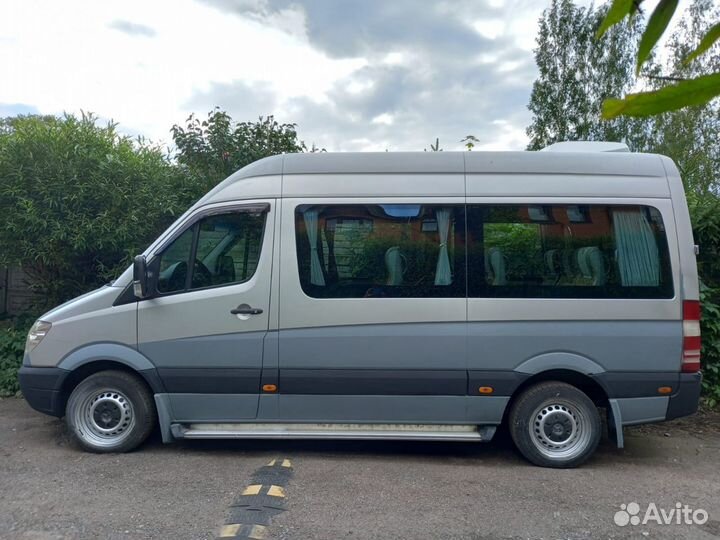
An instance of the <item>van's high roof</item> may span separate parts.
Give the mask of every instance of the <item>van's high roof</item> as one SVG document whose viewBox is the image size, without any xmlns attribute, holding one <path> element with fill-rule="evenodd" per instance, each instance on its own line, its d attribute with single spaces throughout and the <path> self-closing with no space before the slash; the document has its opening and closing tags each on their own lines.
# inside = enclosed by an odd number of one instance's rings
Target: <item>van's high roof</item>
<svg viewBox="0 0 720 540">
<path fill-rule="evenodd" d="M 544 151 L 460 152 L 360 152 L 283 154 L 262 159 L 234 173 L 202 199 L 201 204 L 241 198 L 313 197 L 422 196 L 557 196 L 670 197 L 666 177 L 677 174 L 671 160 L 659 155 L 624 152 L 616 143 L 576 143 L 576 148 L 564 143 L 556 148 L 550 147 Z M 599 144 L 614 145 L 603 151 L 582 151 Z"/>
</svg>

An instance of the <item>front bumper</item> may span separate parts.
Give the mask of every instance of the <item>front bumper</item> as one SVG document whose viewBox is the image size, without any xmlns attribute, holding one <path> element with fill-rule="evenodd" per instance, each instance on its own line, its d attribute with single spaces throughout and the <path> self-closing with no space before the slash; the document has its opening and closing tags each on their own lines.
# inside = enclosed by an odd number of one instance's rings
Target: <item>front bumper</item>
<svg viewBox="0 0 720 540">
<path fill-rule="evenodd" d="M 670 396 L 665 420 L 669 420 L 690 415 L 696 412 L 698 408 L 701 390 L 702 374 L 698 373 L 681 373 L 678 386 L 676 392 Z"/>
<path fill-rule="evenodd" d="M 62 384 L 69 372 L 63 369 L 50 367 L 38 367 L 22 366 L 19 371 L 19 382 L 22 394 L 30 406 L 40 412 L 54 416 L 61 417 L 64 413 L 64 398 L 61 393 Z"/>
</svg>

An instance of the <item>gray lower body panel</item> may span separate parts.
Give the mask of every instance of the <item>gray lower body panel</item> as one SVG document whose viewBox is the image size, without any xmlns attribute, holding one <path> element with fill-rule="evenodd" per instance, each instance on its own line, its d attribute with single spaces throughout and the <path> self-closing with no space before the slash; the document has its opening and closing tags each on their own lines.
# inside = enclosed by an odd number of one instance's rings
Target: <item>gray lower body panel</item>
<svg viewBox="0 0 720 540">
<path fill-rule="evenodd" d="M 513 370 L 528 360 L 538 356 L 559 352 L 591 360 L 604 371 L 630 371 L 679 372 L 682 344 L 682 321 L 641 321 L 637 320 L 603 321 L 540 321 L 468 322 L 468 370 Z"/>
<path fill-rule="evenodd" d="M 639 398 L 629 398 L 609 399 L 609 429 L 614 432 L 616 443 L 618 448 L 624 448 L 624 443 L 623 426 L 632 425 L 662 421 L 666 419 L 670 397 L 641 397 Z"/>
<path fill-rule="evenodd" d="M 489 440 L 496 426 L 501 423 L 509 397 L 483 396 L 390 396 L 276 395 L 186 394 L 156 394 L 155 398 L 163 441 L 168 442 L 175 438 L 202 438 L 205 432 L 209 438 L 265 438 L 265 431 L 244 429 L 237 426 L 250 426 L 262 422 L 277 425 L 296 425 L 311 424 L 337 426 L 350 423 L 367 426 L 368 434 L 361 429 L 345 430 L 339 428 L 321 433 L 307 433 L 308 438 L 340 438 L 454 438 L 458 440 L 467 435 L 448 435 L 446 430 L 439 434 L 414 434 L 406 429 L 399 435 L 394 433 L 395 429 L 377 430 L 379 424 L 400 426 L 409 424 L 432 426 L 482 426 L 483 440 Z M 193 434 L 185 435 L 186 425 L 220 424 L 234 424 L 234 429 L 193 429 Z M 291 433 L 270 429 L 267 437 L 285 437 L 304 438 L 307 430 L 295 430 Z M 467 440 L 476 440 L 478 435 L 469 435 Z M 257 419 L 255 414 L 249 415 L 251 411 L 258 410 Z"/>
<path fill-rule="evenodd" d="M 616 399 L 612 399 L 610 403 L 616 403 L 618 408 L 621 419 L 622 426 L 641 424 L 661 421 L 665 420 L 670 397 L 660 397 L 649 397 Z"/>
<path fill-rule="evenodd" d="M 259 394 L 194 394 L 167 394 L 173 421 L 178 422 L 232 422 L 244 419 L 252 420 L 257 417 Z"/>
<path fill-rule="evenodd" d="M 396 423 L 411 422 L 453 424 L 500 424 L 509 397 L 441 396 L 356 395 L 279 395 L 279 418 L 283 420 L 302 422 L 329 422 Z"/>
</svg>

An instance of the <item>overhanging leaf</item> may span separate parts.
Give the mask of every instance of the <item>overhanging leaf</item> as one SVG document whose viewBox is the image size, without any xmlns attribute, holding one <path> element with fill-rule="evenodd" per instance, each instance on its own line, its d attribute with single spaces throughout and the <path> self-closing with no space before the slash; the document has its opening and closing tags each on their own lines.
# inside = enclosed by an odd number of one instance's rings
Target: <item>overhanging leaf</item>
<svg viewBox="0 0 720 540">
<path fill-rule="evenodd" d="M 626 116 L 640 117 L 649 116 L 690 106 L 703 105 L 720 94 L 720 72 L 688 80 L 650 92 L 629 94 L 623 99 L 610 98 L 603 102 L 602 119 L 609 120 L 621 115 Z"/>
<path fill-rule="evenodd" d="M 709 29 L 696 49 L 692 51 L 684 61 L 683 64 L 687 65 L 710 48 L 720 37 L 720 23 L 717 23 Z"/>
<path fill-rule="evenodd" d="M 644 31 L 638 49 L 636 73 L 639 73 L 642 66 L 649 56 L 653 48 L 664 32 L 676 10 L 678 4 L 678 0 L 660 0 L 652 14 Z"/>
<path fill-rule="evenodd" d="M 624 17 L 633 11 L 634 4 L 634 0 L 613 0 L 613 1 L 609 9 L 596 34 L 596 38 L 601 38 L 609 28 L 621 21 Z"/>
</svg>

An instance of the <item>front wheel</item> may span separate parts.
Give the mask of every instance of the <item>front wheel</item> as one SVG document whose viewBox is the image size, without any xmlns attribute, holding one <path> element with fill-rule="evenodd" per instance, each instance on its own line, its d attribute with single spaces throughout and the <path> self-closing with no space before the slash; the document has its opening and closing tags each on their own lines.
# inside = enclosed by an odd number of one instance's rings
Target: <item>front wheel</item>
<svg viewBox="0 0 720 540">
<path fill-rule="evenodd" d="M 149 435 L 154 427 L 156 420 L 155 406 L 151 395 L 143 381 L 138 376 L 122 371 L 102 371 L 88 377 L 75 387 L 69 398 L 66 409 L 66 423 L 75 440 L 86 450 L 99 453 L 122 452 L 130 451 L 142 443 Z"/>
<path fill-rule="evenodd" d="M 555 380 L 537 384 L 524 391 L 514 403 L 509 413 L 509 430 L 516 446 L 526 459 L 539 466 L 558 468 L 569 468 L 578 466 L 588 459 L 595 451 L 601 438 L 601 422 L 597 408 L 587 395 L 575 387 Z"/>
</svg>

